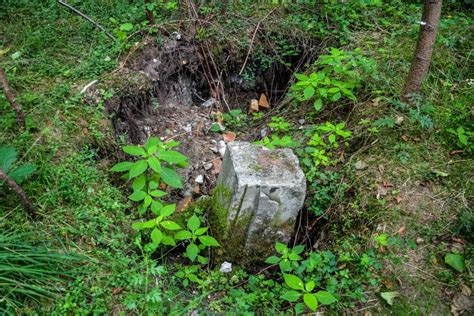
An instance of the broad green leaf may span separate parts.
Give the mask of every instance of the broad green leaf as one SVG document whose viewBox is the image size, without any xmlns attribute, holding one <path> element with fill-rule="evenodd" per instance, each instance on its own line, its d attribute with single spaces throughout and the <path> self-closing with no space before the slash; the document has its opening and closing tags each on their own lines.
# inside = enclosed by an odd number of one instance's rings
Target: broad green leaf
<svg viewBox="0 0 474 316">
<path fill-rule="evenodd" d="M 181 229 L 180 225 L 172 221 L 168 220 L 167 221 L 163 221 L 160 223 L 163 228 L 170 230 L 176 230 Z"/>
<path fill-rule="evenodd" d="M 202 236 L 199 236 L 198 238 L 201 243 L 206 246 L 211 247 L 218 247 L 220 246 L 218 242 L 214 237 L 206 235 Z"/>
<path fill-rule="evenodd" d="M 138 230 L 143 229 L 143 222 L 136 222 L 132 224 L 132 229 Z"/>
<path fill-rule="evenodd" d="M 190 239 L 192 236 L 191 232 L 184 230 L 182 230 L 175 234 L 174 238 L 177 240 L 183 240 Z"/>
<path fill-rule="evenodd" d="M 292 253 L 299 254 L 303 252 L 305 248 L 304 245 L 299 245 L 297 246 L 292 249 Z"/>
<path fill-rule="evenodd" d="M 0 147 L 0 167 L 6 174 L 9 171 L 13 163 L 16 159 L 17 155 L 17 150 L 13 147 Z"/>
<path fill-rule="evenodd" d="M 164 217 L 166 217 L 172 215 L 175 210 L 176 206 L 176 204 L 170 204 L 165 206 L 161 209 L 160 214 L 161 215 Z"/>
<path fill-rule="evenodd" d="M 158 188 L 158 183 L 155 181 L 150 181 L 148 186 L 149 190 L 153 190 Z"/>
<path fill-rule="evenodd" d="M 307 292 L 312 292 L 315 287 L 315 283 L 314 281 L 310 281 L 306 283 L 305 288 Z"/>
<path fill-rule="evenodd" d="M 131 166 L 129 178 L 131 179 L 138 176 L 143 173 L 147 170 L 148 166 L 147 162 L 144 160 L 138 160 L 137 163 L 136 161 L 132 167 Z"/>
<path fill-rule="evenodd" d="M 304 286 L 303 282 L 299 277 L 292 275 L 288 274 L 284 274 L 284 279 L 287 286 L 293 289 L 298 290 L 304 290 Z"/>
<path fill-rule="evenodd" d="M 149 195 L 147 195 L 144 199 L 144 200 L 143 204 L 145 208 L 148 208 L 151 204 L 153 202 L 153 198 Z"/>
<path fill-rule="evenodd" d="M 130 169 L 134 164 L 135 163 L 131 162 L 125 161 L 127 162 L 122 162 L 118 163 L 112 167 L 111 171 L 116 172 L 122 172 L 130 170 Z"/>
<path fill-rule="evenodd" d="M 319 291 L 315 293 L 315 295 L 317 299 L 320 303 L 328 305 L 334 303 L 332 302 L 336 302 L 337 300 L 332 294 L 326 291 Z"/>
<path fill-rule="evenodd" d="M 154 228 L 151 233 L 151 238 L 154 244 L 159 245 L 163 237 L 163 235 L 162 233 L 159 229 L 155 228 Z"/>
<path fill-rule="evenodd" d="M 143 200 L 147 195 L 147 193 L 143 191 L 136 191 L 127 197 L 129 198 L 129 199 L 136 202 Z"/>
<path fill-rule="evenodd" d="M 157 223 L 157 219 L 152 219 L 142 223 L 142 227 L 145 228 L 151 228 L 155 227 Z"/>
<path fill-rule="evenodd" d="M 196 244 L 192 243 L 190 243 L 186 248 L 186 254 L 189 259 L 190 259 L 193 263 L 195 259 L 199 252 L 199 250 Z"/>
<path fill-rule="evenodd" d="M 315 89 L 311 86 L 309 86 L 305 88 L 303 93 L 304 95 L 305 100 L 308 100 L 313 97 L 315 93 Z"/>
<path fill-rule="evenodd" d="M 182 184 L 180 176 L 172 169 L 166 167 L 162 167 L 161 170 L 161 175 L 163 182 L 164 182 L 172 187 L 177 188 L 181 188 Z"/>
<path fill-rule="evenodd" d="M 159 148 L 161 143 L 160 139 L 158 137 L 152 136 L 154 137 L 151 137 L 145 142 L 144 147 L 147 151 L 154 147 Z"/>
<path fill-rule="evenodd" d="M 295 253 L 291 253 L 288 257 L 289 259 L 293 261 L 297 261 L 302 259 L 299 255 Z"/>
<path fill-rule="evenodd" d="M 23 181 L 25 179 L 36 170 L 36 166 L 35 166 L 31 164 L 27 164 L 16 168 L 8 174 L 13 180 L 19 184 L 21 184 Z"/>
<path fill-rule="evenodd" d="M 381 297 L 388 303 L 386 304 L 393 305 L 394 300 L 395 298 L 400 296 L 400 293 L 395 291 L 393 292 L 384 292 L 380 293 Z"/>
<path fill-rule="evenodd" d="M 120 25 L 120 30 L 123 31 L 131 31 L 133 28 L 133 24 L 129 23 L 125 23 Z"/>
<path fill-rule="evenodd" d="M 276 256 L 272 256 L 268 257 L 265 261 L 265 263 L 271 264 L 273 264 L 271 265 L 276 264 L 280 262 L 280 258 Z"/>
<path fill-rule="evenodd" d="M 339 92 L 341 90 L 337 87 L 331 87 L 333 88 L 329 88 L 328 92 L 332 94 Z"/>
<path fill-rule="evenodd" d="M 291 261 L 287 260 L 289 259 L 284 259 L 279 262 L 279 266 L 282 272 L 287 272 L 292 270 L 291 265 Z"/>
<path fill-rule="evenodd" d="M 132 184 L 132 189 L 135 191 L 143 189 L 146 183 L 146 179 L 144 175 L 142 174 L 135 179 Z"/>
<path fill-rule="evenodd" d="M 193 215 L 193 216 L 188 219 L 187 224 L 188 228 L 192 231 L 194 232 L 196 230 L 200 227 L 200 221 L 198 217 L 194 214 Z"/>
<path fill-rule="evenodd" d="M 165 196 L 167 193 L 161 190 L 153 190 L 155 191 L 151 191 L 150 194 L 151 196 L 159 198 Z"/>
<path fill-rule="evenodd" d="M 123 151 L 128 154 L 135 156 L 142 156 L 146 155 L 145 149 L 139 146 L 134 146 L 128 145 L 123 147 Z"/>
<path fill-rule="evenodd" d="M 331 100 L 334 101 L 336 101 L 340 99 L 341 97 L 341 93 L 339 92 L 331 96 Z"/>
<path fill-rule="evenodd" d="M 278 253 L 282 254 L 287 250 L 287 246 L 286 245 L 279 242 L 276 242 L 275 246 L 275 250 L 276 249 Z"/>
<path fill-rule="evenodd" d="M 202 235 L 207 232 L 208 228 L 209 227 L 203 227 L 199 228 L 193 233 L 198 236 Z"/>
<path fill-rule="evenodd" d="M 316 111 L 320 111 L 322 108 L 323 104 L 322 99 L 318 98 L 314 103 L 313 105 Z"/>
<path fill-rule="evenodd" d="M 307 81 L 309 79 L 306 75 L 297 73 L 294 74 L 296 78 L 300 81 Z"/>
<path fill-rule="evenodd" d="M 162 242 L 162 244 L 170 246 L 176 246 L 176 243 L 174 239 L 170 236 L 163 235 Z"/>
<path fill-rule="evenodd" d="M 303 313 L 305 310 L 305 304 L 301 302 L 300 302 L 295 305 L 295 311 L 296 315 L 298 315 L 303 314 Z"/>
<path fill-rule="evenodd" d="M 152 156 L 147 159 L 148 164 L 156 173 L 160 174 L 161 172 L 161 165 L 159 161 L 155 156 Z"/>
<path fill-rule="evenodd" d="M 291 291 L 287 291 L 281 298 L 285 300 L 290 302 L 294 302 L 298 300 L 301 296 L 301 292 L 300 294 L 299 292 L 290 290 Z"/>
<path fill-rule="evenodd" d="M 304 302 L 308 308 L 314 312 L 317 308 L 318 306 L 318 301 L 314 295 L 312 294 L 304 294 L 303 298 Z"/>
<path fill-rule="evenodd" d="M 171 150 L 167 151 L 163 151 L 159 152 L 157 156 L 158 156 L 159 159 L 170 163 L 178 163 L 182 162 L 187 161 L 187 157 L 176 151 Z"/>
<path fill-rule="evenodd" d="M 163 207 L 162 203 L 158 201 L 152 201 L 151 208 L 152 212 L 157 215 L 161 215 L 161 210 Z"/>
<path fill-rule="evenodd" d="M 445 263 L 447 264 L 457 271 L 462 273 L 465 269 L 465 261 L 463 256 L 459 254 L 455 253 L 450 253 L 445 256 Z"/>
</svg>

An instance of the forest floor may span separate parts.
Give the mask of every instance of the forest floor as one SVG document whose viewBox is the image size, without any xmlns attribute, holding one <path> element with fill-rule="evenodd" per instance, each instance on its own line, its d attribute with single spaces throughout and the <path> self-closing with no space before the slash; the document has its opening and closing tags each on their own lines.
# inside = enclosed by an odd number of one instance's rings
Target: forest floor
<svg viewBox="0 0 474 316">
<path fill-rule="evenodd" d="M 0 191 L 0 230 L 32 231 L 51 249 L 66 249 L 85 258 L 75 270 L 72 279 L 55 287 L 57 295 L 46 301 L 26 301 L 25 306 L 13 306 L 0 299 L 0 309 L 10 313 L 138 314 L 147 313 L 291 313 L 295 305 L 281 299 L 285 287 L 275 267 L 265 270 L 234 267 L 232 274 L 221 274 L 217 262 L 195 270 L 176 250 L 169 255 L 148 256 L 141 245 L 142 236 L 130 227 L 139 217 L 126 197 L 130 191 L 124 181 L 110 170 L 114 164 L 128 158 L 119 149 L 126 144 L 143 144 L 151 135 L 182 142 L 176 149 L 188 156 L 189 166 L 181 171 L 185 186 L 172 192 L 169 202 L 181 204 L 180 212 L 194 201 L 212 194 L 220 167 L 222 143 L 234 140 L 259 141 L 275 147 L 292 147 L 298 154 L 309 181 L 307 198 L 294 244 L 305 244 L 307 258 L 317 258 L 316 271 L 308 277 L 318 281 L 320 287 L 337 294 L 338 302 L 319 308 L 327 313 L 386 314 L 470 314 L 474 309 L 472 264 L 474 221 L 474 167 L 472 133 L 467 146 L 460 140 L 459 131 L 474 131 L 472 71 L 472 17 L 455 5 L 445 7 L 432 62 L 421 96 L 410 107 L 397 100 L 410 64 L 416 40 L 420 7 L 393 2 L 389 5 L 325 5 L 312 11 L 305 7 L 239 6 L 222 18 L 212 6 L 201 8 L 199 22 L 177 21 L 175 9 L 169 7 L 157 16 L 157 28 L 146 28 L 143 6 L 125 1 L 70 1 L 83 11 L 88 12 L 121 40 L 115 43 L 81 17 L 72 14 L 52 0 L 43 5 L 24 1 L 0 5 L 0 62 L 27 117 L 27 131 L 18 133 L 15 117 L 4 95 L 0 96 L 0 146 L 15 146 L 23 163 L 36 164 L 37 170 L 22 186 L 42 215 L 33 224 L 25 215 L 12 192 Z M 357 98 L 328 102 L 320 112 L 314 112 L 313 102 L 295 101 L 289 88 L 296 83 L 294 73 L 312 73 L 319 56 L 328 54 L 332 46 L 350 54 L 361 69 L 375 67 L 355 91 Z M 314 128 L 328 123 L 341 123 L 352 135 L 328 151 L 330 165 L 304 165 Z M 271 108 L 248 114 L 250 99 L 259 99 L 262 93 L 268 97 Z M 459 254 L 463 265 L 455 268 L 445 260 L 448 254 Z M 178 272 L 198 275 L 200 283 L 184 282 Z M 225 91 L 226 98 L 203 107 L 207 100 L 219 99 L 219 91 Z M 92 80 L 98 81 L 84 93 L 80 92 Z M 204 212 L 197 205 L 190 212 Z"/>
</svg>

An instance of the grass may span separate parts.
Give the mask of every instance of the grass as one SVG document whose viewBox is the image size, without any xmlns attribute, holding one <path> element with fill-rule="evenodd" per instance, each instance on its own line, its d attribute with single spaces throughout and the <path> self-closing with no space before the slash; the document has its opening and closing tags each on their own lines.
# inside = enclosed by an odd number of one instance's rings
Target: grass
<svg viewBox="0 0 474 316">
<path fill-rule="evenodd" d="M 134 217 L 117 181 L 108 171 L 111 164 L 102 147 L 114 140 L 106 117 L 99 108 L 85 104 L 77 93 L 85 84 L 114 69 L 126 48 L 109 40 L 106 36 L 78 16 L 73 15 L 55 2 L 5 1 L 0 5 L 0 59 L 28 119 L 28 131 L 18 136 L 13 115 L 4 97 L 0 96 L 0 145 L 14 146 L 18 150 L 21 163 L 33 162 L 40 169 L 22 185 L 43 216 L 34 226 L 39 235 L 52 241 L 46 247 L 36 248 L 34 242 L 18 243 L 24 236 L 26 241 L 31 234 L 17 236 L 13 243 L 23 259 L 15 265 L 9 260 L 8 269 L 16 268 L 19 287 L 13 287 L 12 274 L 8 273 L 8 303 L 16 312 L 69 313 L 80 314 L 122 312 L 182 313 L 194 309 L 228 312 L 237 303 L 240 311 L 259 308 L 278 310 L 282 303 L 275 291 L 282 291 L 277 279 L 250 276 L 240 269 L 227 277 L 206 269 L 198 275 L 206 281 L 204 285 L 185 288 L 174 273 L 182 267 L 173 264 L 172 258 L 163 262 L 145 259 L 129 226 Z M 288 49 L 288 43 L 272 33 L 273 28 L 279 29 L 296 48 L 314 45 L 318 38 L 326 41 L 310 53 L 315 55 L 326 45 L 350 49 L 361 47 L 364 53 L 377 60 L 377 77 L 366 83 L 349 115 L 339 108 L 328 110 L 322 117 L 346 118 L 355 139 L 345 166 L 332 171 L 345 175 L 348 191 L 341 199 L 329 223 L 320 227 L 329 237 L 320 239 L 324 250 L 347 243 L 357 255 L 373 247 L 373 236 L 385 233 L 395 237 L 403 226 L 402 242 L 392 252 L 400 261 L 387 257 L 377 286 L 370 286 L 370 277 L 360 276 L 368 301 L 336 306 L 333 312 L 354 312 L 366 308 L 376 313 L 447 313 L 452 298 L 461 284 L 470 284 L 473 272 L 457 273 L 443 263 L 444 254 L 460 248 L 469 266 L 472 262 L 472 156 L 467 152 L 451 154 L 453 150 L 461 149 L 446 129 L 461 126 L 474 130 L 471 108 L 472 88 L 466 81 L 472 73 L 472 42 L 467 28 L 473 19 L 458 9 L 447 8 L 442 21 L 430 71 L 424 85 L 421 103 L 435 108 L 428 115 L 434 125 L 424 129 L 408 109 L 397 106 L 396 100 L 409 66 L 418 30 L 419 6 L 394 3 L 384 7 L 356 5 L 324 8 L 329 24 L 317 14 L 309 14 L 296 5 L 274 15 L 263 26 L 266 35 L 258 38 L 249 76 L 273 57 L 273 52 Z M 247 29 L 253 29 L 251 21 L 260 19 L 269 11 L 246 6 L 206 34 L 217 38 L 216 53 L 227 47 L 234 55 L 236 64 L 245 57 L 248 47 Z M 140 5 L 122 1 L 69 1 L 113 32 L 124 22 L 138 24 L 145 19 Z M 3 190 L 0 194 L 0 230 L 32 231 L 14 195 Z M 69 255 L 47 250 L 64 248 L 67 253 L 77 253 L 88 259 L 75 267 L 71 281 L 63 282 L 60 275 L 66 275 L 64 261 Z M 401 125 L 378 127 L 378 133 L 369 133 L 367 126 L 359 124 L 363 119 L 373 122 L 386 117 L 394 119 L 403 118 Z M 402 294 L 391 307 L 378 298 L 381 291 L 398 291 Z M 2 236 L 0 243 L 0 261 L 13 253 L 3 246 L 14 235 Z M 362 160 L 368 168 L 354 171 L 354 163 Z M 220 33 L 227 27 L 232 44 Z M 264 46 L 269 41 L 278 45 L 273 49 Z M 288 109 L 283 109 L 278 115 L 292 115 Z M 50 301 L 43 298 L 60 293 Z M 26 304 L 19 300 L 30 295 Z M 32 275 L 26 281 L 24 272 Z M 240 14 L 248 19 L 242 23 Z M 62 246 L 57 237 L 66 242 Z"/>
</svg>

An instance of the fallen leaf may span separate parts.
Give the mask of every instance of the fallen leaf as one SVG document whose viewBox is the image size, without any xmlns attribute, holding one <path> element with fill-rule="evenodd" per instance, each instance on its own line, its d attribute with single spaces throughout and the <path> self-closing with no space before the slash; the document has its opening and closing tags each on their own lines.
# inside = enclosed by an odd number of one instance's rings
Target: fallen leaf
<svg viewBox="0 0 474 316">
<path fill-rule="evenodd" d="M 449 153 L 452 155 L 460 154 L 464 153 L 464 150 L 454 150 Z"/>
<path fill-rule="evenodd" d="M 408 141 L 409 139 L 407 135 L 402 135 L 401 137 L 404 141 Z"/>
<path fill-rule="evenodd" d="M 452 301 L 451 310 L 452 314 L 456 316 L 461 315 L 465 312 L 473 311 L 474 309 L 474 297 L 472 296 L 472 292 L 470 288 L 464 284 L 461 284 L 461 289 L 460 293 L 456 294 Z"/>
<path fill-rule="evenodd" d="M 196 194 L 200 194 L 200 187 L 197 183 L 193 188 L 193 192 Z"/>
<path fill-rule="evenodd" d="M 398 234 L 402 236 L 403 235 L 404 235 L 406 228 L 407 227 L 403 226 L 399 228 L 401 229 L 398 230 Z"/>
<path fill-rule="evenodd" d="M 378 106 L 380 101 L 381 101 L 382 98 L 380 97 L 378 97 L 372 100 L 373 106 Z"/>
<path fill-rule="evenodd" d="M 164 190 L 168 187 L 167 186 L 165 183 L 160 183 L 159 185 L 159 189 Z"/>
<path fill-rule="evenodd" d="M 116 295 L 120 294 L 123 290 L 123 287 L 117 287 L 119 288 L 115 288 L 112 292 L 112 295 Z"/>
<path fill-rule="evenodd" d="M 262 93 L 260 96 L 258 103 L 258 106 L 265 109 L 269 109 L 270 107 L 270 105 L 265 94 Z"/>
<path fill-rule="evenodd" d="M 394 185 L 388 182 L 384 181 L 383 184 L 384 187 L 386 188 L 390 187 L 394 187 Z"/>
<path fill-rule="evenodd" d="M 389 280 L 388 279 L 384 279 L 382 282 L 385 286 L 388 289 L 392 289 L 394 287 L 393 283 Z"/>
<path fill-rule="evenodd" d="M 223 124 L 224 120 L 223 118 L 223 114 L 219 111 L 216 112 L 210 113 L 215 115 L 214 116 L 217 122 L 221 124 Z"/>
<path fill-rule="evenodd" d="M 403 199 L 399 196 L 396 196 L 395 199 L 398 205 L 399 204 L 400 204 L 402 200 Z"/>
<path fill-rule="evenodd" d="M 395 298 L 400 296 L 400 293 L 395 291 L 393 292 L 384 292 L 380 293 L 381 297 L 390 305 L 393 305 L 393 302 Z"/>
<path fill-rule="evenodd" d="M 455 253 L 450 253 L 445 256 L 445 263 L 457 271 L 462 273 L 464 271 L 465 267 L 465 261 L 463 256 L 459 254 Z"/>
<path fill-rule="evenodd" d="M 249 114 L 251 114 L 255 112 L 258 112 L 259 111 L 259 107 L 258 102 L 256 99 L 252 99 L 250 102 L 249 109 Z"/>
<path fill-rule="evenodd" d="M 236 134 L 233 132 L 228 132 L 224 134 L 223 135 L 223 140 L 227 143 L 233 142 L 236 138 Z"/>
<path fill-rule="evenodd" d="M 177 204 L 176 208 L 176 212 L 182 212 L 191 205 L 193 201 L 192 197 L 185 197 Z"/>
<path fill-rule="evenodd" d="M 214 167 L 212 171 L 213 174 L 219 174 L 221 171 L 222 160 L 219 158 L 215 158 L 217 159 L 212 160 L 213 167 Z"/>
</svg>

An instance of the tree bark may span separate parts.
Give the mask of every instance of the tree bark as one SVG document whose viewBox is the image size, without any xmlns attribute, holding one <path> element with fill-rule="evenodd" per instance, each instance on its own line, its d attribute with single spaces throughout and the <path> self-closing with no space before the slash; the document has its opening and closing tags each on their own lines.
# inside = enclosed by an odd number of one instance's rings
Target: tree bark
<svg viewBox="0 0 474 316">
<path fill-rule="evenodd" d="M 409 99 L 409 96 L 420 91 L 423 79 L 428 71 L 431 60 L 434 44 L 436 39 L 436 35 L 441 13 L 442 0 L 424 0 L 422 19 L 414 56 L 408 76 L 401 94 L 401 100 L 405 102 Z"/>
<path fill-rule="evenodd" d="M 24 208 L 28 213 L 31 217 L 35 217 L 37 215 L 37 211 L 33 204 L 31 203 L 26 194 L 20 186 L 11 178 L 0 168 L 0 180 L 2 180 L 17 194 L 20 199 L 20 202 Z"/>
<path fill-rule="evenodd" d="M 8 81 L 4 70 L 1 66 L 0 69 L 0 80 L 7 99 L 12 107 L 16 113 L 16 119 L 18 124 L 21 131 L 24 131 L 26 126 L 25 124 L 25 120 L 23 112 L 21 108 L 16 101 L 16 99 L 12 91 L 9 86 Z"/>
<path fill-rule="evenodd" d="M 147 20 L 149 24 L 149 25 L 153 25 L 155 22 L 154 16 L 152 11 L 148 10 L 148 8 L 145 8 L 146 16 Z M 145 0 L 145 4 L 153 3 L 152 2 L 152 0 Z"/>
</svg>

